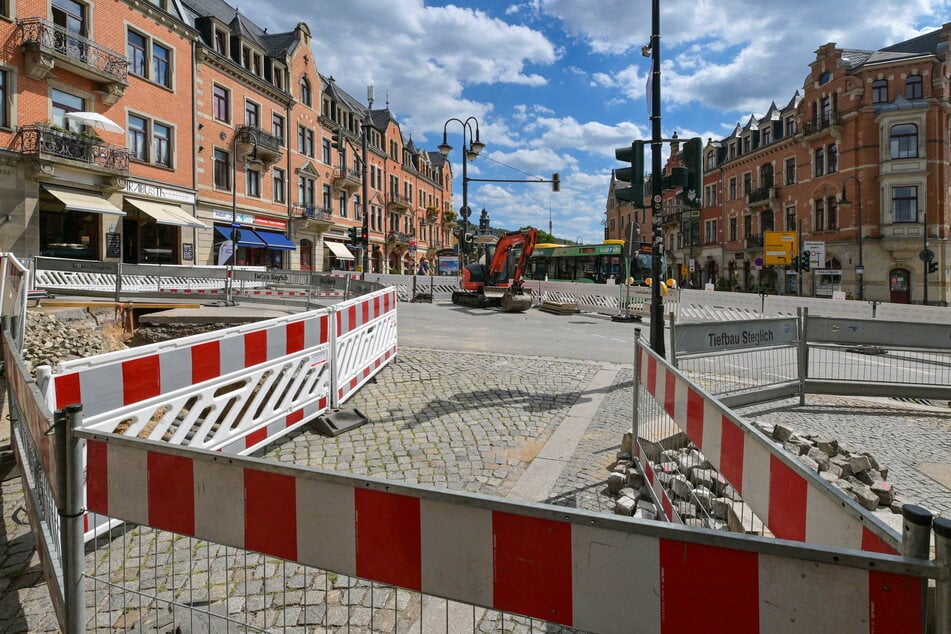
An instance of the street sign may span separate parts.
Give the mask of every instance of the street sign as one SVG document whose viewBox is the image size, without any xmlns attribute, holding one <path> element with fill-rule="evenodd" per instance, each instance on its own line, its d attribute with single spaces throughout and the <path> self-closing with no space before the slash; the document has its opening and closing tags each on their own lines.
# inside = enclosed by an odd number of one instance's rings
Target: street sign
<svg viewBox="0 0 951 634">
<path fill-rule="evenodd" d="M 793 258 L 798 251 L 797 244 L 797 234 L 794 232 L 772 232 L 768 231 L 764 233 L 764 255 L 762 263 L 758 264 L 759 266 L 766 265 L 789 265 L 793 263 Z"/>
<path fill-rule="evenodd" d="M 810 255 L 810 268 L 814 270 L 826 267 L 825 266 L 826 254 L 826 246 L 824 241 L 803 241 L 803 249 L 809 251 Z"/>
<path fill-rule="evenodd" d="M 919 252 L 919 259 L 924 262 L 929 262 L 933 260 L 935 255 L 933 251 L 927 248 L 925 248 Z"/>
</svg>

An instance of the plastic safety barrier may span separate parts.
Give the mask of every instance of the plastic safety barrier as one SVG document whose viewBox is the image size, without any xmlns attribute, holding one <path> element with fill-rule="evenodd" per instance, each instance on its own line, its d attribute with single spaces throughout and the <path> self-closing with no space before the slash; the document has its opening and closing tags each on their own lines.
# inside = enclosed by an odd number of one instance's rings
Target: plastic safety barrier
<svg viewBox="0 0 951 634">
<path fill-rule="evenodd" d="M 387 288 L 332 307 L 335 326 L 333 342 L 333 394 L 332 407 L 337 408 L 348 399 L 364 384 L 395 356 L 397 351 L 397 297 L 395 289 Z"/>
</svg>

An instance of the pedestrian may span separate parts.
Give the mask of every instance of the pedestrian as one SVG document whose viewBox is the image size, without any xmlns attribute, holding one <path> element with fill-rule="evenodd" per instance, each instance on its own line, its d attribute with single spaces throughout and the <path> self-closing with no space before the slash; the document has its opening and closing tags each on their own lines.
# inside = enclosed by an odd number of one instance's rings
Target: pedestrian
<svg viewBox="0 0 951 634">
<path fill-rule="evenodd" d="M 417 272 L 418 275 L 428 275 L 430 270 L 428 261 L 424 257 L 420 262 Z"/>
</svg>

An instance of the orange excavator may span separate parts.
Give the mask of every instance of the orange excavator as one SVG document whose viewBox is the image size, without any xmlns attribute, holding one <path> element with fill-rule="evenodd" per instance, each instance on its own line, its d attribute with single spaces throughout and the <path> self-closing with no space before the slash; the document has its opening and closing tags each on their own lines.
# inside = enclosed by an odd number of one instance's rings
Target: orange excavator
<svg viewBox="0 0 951 634">
<path fill-rule="evenodd" d="M 467 265 L 461 272 L 461 290 L 453 291 L 452 303 L 479 308 L 492 307 L 501 307 L 502 312 L 523 312 L 532 307 L 532 295 L 523 290 L 522 274 L 537 242 L 537 228 L 528 228 L 523 230 L 506 233 L 498 241 L 494 248 L 494 253 L 486 253 L 487 262 L 491 258 L 489 266 L 477 263 Z M 521 245 L 521 250 L 511 276 L 509 276 L 510 262 L 513 249 Z"/>
</svg>

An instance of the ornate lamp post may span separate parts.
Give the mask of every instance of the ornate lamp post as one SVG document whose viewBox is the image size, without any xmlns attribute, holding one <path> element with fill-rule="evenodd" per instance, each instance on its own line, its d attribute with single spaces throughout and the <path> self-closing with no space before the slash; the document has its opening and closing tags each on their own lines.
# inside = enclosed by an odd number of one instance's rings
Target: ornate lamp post
<svg viewBox="0 0 951 634">
<path fill-rule="evenodd" d="M 467 161 L 473 161 L 485 147 L 484 143 L 479 140 L 479 122 L 475 117 L 471 116 L 464 120 L 454 117 L 447 120 L 444 125 L 443 142 L 437 148 L 443 156 L 448 156 L 453 147 L 447 143 L 447 130 L 449 123 L 455 121 L 462 125 L 463 131 L 462 191 L 462 207 L 459 212 L 463 219 L 463 230 L 459 240 L 460 270 L 465 266 L 465 258 L 468 248 L 465 238 L 468 231 L 468 221 L 471 211 L 468 206 L 468 188 Z"/>
<path fill-rule="evenodd" d="M 855 182 L 856 186 L 857 199 L 856 204 L 858 236 L 858 263 L 856 267 L 856 273 L 858 280 L 858 286 L 859 300 L 864 300 L 864 277 L 863 244 L 864 239 L 860 181 L 855 175 L 849 175 L 844 179 L 839 205 L 842 206 L 848 206 L 853 203 L 847 199 L 845 183 L 851 179 Z"/>
<path fill-rule="evenodd" d="M 234 305 L 233 292 L 233 274 L 237 253 L 240 234 L 239 225 L 237 221 L 237 148 L 239 137 L 247 138 L 252 145 L 251 157 L 246 157 L 246 172 L 248 168 L 248 162 L 259 163 L 257 156 L 258 143 L 255 134 L 247 128 L 234 134 L 232 139 L 231 158 L 232 176 L 231 180 L 232 192 L 232 216 L 231 243 L 232 251 L 228 261 L 226 285 L 226 295 L 225 300 L 227 305 Z"/>
</svg>

